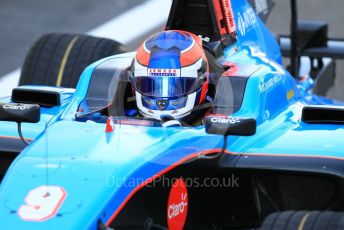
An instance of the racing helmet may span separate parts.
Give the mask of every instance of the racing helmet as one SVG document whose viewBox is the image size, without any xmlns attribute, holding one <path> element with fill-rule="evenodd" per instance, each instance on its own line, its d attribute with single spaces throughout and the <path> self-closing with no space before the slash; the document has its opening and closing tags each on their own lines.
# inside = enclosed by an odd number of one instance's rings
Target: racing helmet
<svg viewBox="0 0 344 230">
<path fill-rule="evenodd" d="M 133 78 L 133 83 L 136 99 L 137 106 L 140 113 L 145 117 L 161 120 L 163 116 L 168 116 L 178 120 L 191 114 L 195 106 L 203 103 L 206 98 L 208 87 L 208 63 L 202 45 L 202 40 L 197 36 L 191 33 L 183 31 L 172 30 L 157 33 L 145 40 L 138 50 L 134 61 Z"/>
</svg>

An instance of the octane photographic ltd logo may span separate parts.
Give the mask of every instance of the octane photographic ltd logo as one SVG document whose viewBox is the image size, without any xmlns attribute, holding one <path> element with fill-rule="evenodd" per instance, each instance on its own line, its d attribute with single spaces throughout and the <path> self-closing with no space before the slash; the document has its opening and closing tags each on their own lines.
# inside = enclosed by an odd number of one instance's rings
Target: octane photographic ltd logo
<svg viewBox="0 0 344 230">
<path fill-rule="evenodd" d="M 124 177 L 125 178 L 117 177 L 114 175 L 106 175 L 105 182 L 106 186 L 110 188 L 115 187 L 124 187 L 133 188 L 141 186 L 144 186 L 148 188 L 153 188 L 158 187 L 169 188 L 173 187 L 181 178 L 187 188 L 225 188 L 236 189 L 240 187 L 240 180 L 238 176 L 234 174 L 232 174 L 222 178 L 214 177 L 184 177 L 175 178 L 167 177 L 164 175 L 161 176 L 152 181 L 146 178 Z"/>
</svg>

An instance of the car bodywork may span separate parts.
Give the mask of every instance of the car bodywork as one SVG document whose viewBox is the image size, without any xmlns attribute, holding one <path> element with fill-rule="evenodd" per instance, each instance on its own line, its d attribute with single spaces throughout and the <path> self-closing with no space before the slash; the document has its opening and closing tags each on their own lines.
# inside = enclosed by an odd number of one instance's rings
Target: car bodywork
<svg viewBox="0 0 344 230">
<path fill-rule="evenodd" d="M 89 118 L 77 119 L 79 113 L 95 112 L 89 104 L 93 99 L 98 100 L 97 108 L 107 105 L 114 95 L 100 89 L 107 88 L 116 77 L 116 71 L 125 69 L 130 66 L 135 53 L 129 53 L 106 58 L 89 66 L 83 73 L 76 89 L 58 89 L 36 86 L 27 87 L 27 91 L 54 92 L 61 99 L 59 105 L 50 107 L 42 106 L 40 124 L 23 124 L 24 136 L 33 141 L 25 149 L 17 134 L 17 126 L 10 122 L 1 122 L 1 155 L 3 177 L 0 189 L 0 218 L 3 226 L 21 229 L 99 229 L 106 225 L 117 229 L 133 226 L 141 229 L 148 224 L 167 227 L 170 223 L 169 195 L 172 187 L 163 183 L 176 178 L 190 179 L 194 184 L 196 180 L 202 181 L 197 186 L 193 184 L 187 188 L 188 204 L 185 229 L 200 229 L 257 227 L 267 214 L 281 210 L 321 210 L 326 209 L 344 211 L 343 199 L 344 144 L 341 138 L 344 134 L 343 125 L 323 121 L 316 124 L 302 121 L 303 107 L 311 105 L 342 106 L 342 103 L 310 93 L 308 85 L 312 79 L 296 80 L 282 65 L 282 56 L 277 42 L 247 1 L 231 0 L 231 8 L 236 27 L 235 42 L 231 35 L 226 45 L 221 44 L 223 57 L 219 62 L 228 66 L 217 86 L 217 100 L 212 106 L 220 112 L 233 117 L 254 118 L 257 124 L 256 134 L 252 136 L 229 136 L 225 151 L 217 157 L 224 145 L 224 136 L 207 134 L 204 125 L 192 127 L 164 127 L 154 122 L 114 116 L 112 131 L 106 133 L 107 119 L 96 120 Z M 205 186 L 206 178 L 216 178 L 221 181 L 231 179 L 230 186 Z M 176 30 L 179 24 L 173 19 L 178 8 L 178 1 L 174 2 L 167 28 Z M 219 39 L 214 36 L 215 43 L 210 40 L 207 45 L 213 49 Z M 4 98 L 2 102 L 11 103 L 13 98 Z M 225 99 L 235 96 L 230 103 Z"/>
</svg>

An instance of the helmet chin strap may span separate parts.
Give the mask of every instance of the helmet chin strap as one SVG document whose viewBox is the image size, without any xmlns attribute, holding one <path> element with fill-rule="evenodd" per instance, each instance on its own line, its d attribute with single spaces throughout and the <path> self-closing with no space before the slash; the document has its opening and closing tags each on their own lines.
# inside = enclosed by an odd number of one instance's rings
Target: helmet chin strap
<svg viewBox="0 0 344 230">
<path fill-rule="evenodd" d="M 162 114 L 160 117 L 162 124 L 163 127 L 170 127 L 174 126 L 178 127 L 182 126 L 179 120 L 176 119 L 172 116 L 168 114 Z"/>
<path fill-rule="evenodd" d="M 163 122 L 167 122 L 172 120 L 176 120 L 172 115 L 168 114 L 161 114 L 160 116 L 160 120 Z"/>
</svg>

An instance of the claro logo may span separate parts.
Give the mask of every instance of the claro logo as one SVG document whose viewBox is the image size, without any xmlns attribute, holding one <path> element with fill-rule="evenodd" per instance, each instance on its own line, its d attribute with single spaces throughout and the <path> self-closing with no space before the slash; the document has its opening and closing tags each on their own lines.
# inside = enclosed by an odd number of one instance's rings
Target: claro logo
<svg viewBox="0 0 344 230">
<path fill-rule="evenodd" d="M 233 124 L 240 123 L 240 119 L 238 118 L 230 117 L 228 118 L 214 117 L 212 119 L 211 117 L 211 122 L 215 123 L 226 124 Z"/>
<path fill-rule="evenodd" d="M 24 110 L 29 109 L 33 106 L 27 105 L 23 105 L 9 104 L 5 104 L 7 105 L 3 105 L 3 109 L 12 110 Z"/>
<path fill-rule="evenodd" d="M 183 179 L 181 178 L 180 178 L 173 183 L 169 196 L 167 208 L 167 215 L 168 229 L 171 230 L 183 230 L 186 221 L 188 209 L 188 194 L 186 185 Z"/>
<path fill-rule="evenodd" d="M 185 193 L 181 194 L 181 199 L 180 203 L 174 204 L 169 205 L 168 210 L 168 218 L 171 219 L 177 217 L 179 215 L 183 214 L 186 209 L 187 205 L 187 195 L 188 194 Z"/>
</svg>

